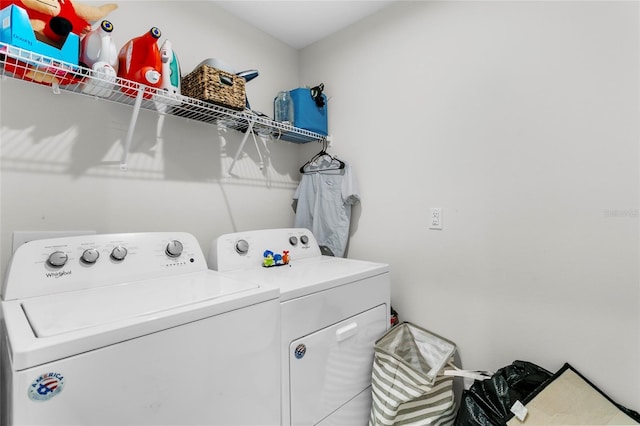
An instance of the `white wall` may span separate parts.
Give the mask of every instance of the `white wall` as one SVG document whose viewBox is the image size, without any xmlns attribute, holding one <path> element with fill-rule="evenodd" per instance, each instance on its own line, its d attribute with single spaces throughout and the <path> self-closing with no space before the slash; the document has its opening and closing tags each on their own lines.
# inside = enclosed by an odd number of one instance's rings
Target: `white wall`
<svg viewBox="0 0 640 426">
<path fill-rule="evenodd" d="M 402 317 L 457 341 L 465 367 L 497 369 L 517 359 L 529 360 L 554 371 L 567 361 L 620 402 L 640 410 L 640 323 L 638 197 L 639 193 L 638 140 L 639 14 L 637 2 L 402 2 L 302 51 L 301 81 L 324 81 L 329 97 L 329 125 L 335 140 L 334 151 L 351 162 L 362 186 L 362 202 L 355 214 L 349 256 L 390 262 L 393 276 L 392 302 Z M 430 206 L 443 208 L 444 230 L 432 231 L 427 224 Z"/>
<path fill-rule="evenodd" d="M 222 233 L 247 229 L 292 226 L 291 198 L 299 178 L 299 146 L 286 142 L 269 142 L 267 151 L 259 140 L 260 151 L 268 164 L 260 171 L 258 151 L 251 138 L 233 171 L 236 176 L 227 179 L 226 174 L 243 134 L 183 118 L 167 117 L 162 128 L 158 128 L 158 114 L 142 110 L 134 135 L 128 171 L 120 171 L 119 162 L 132 111 L 131 107 L 103 102 L 69 93 L 54 95 L 49 87 L 8 79 L 1 82 L 1 170 L 0 174 L 1 226 L 0 240 L 2 276 L 11 252 L 11 235 L 14 230 L 94 230 L 101 233 L 164 230 L 178 230 L 195 233 L 206 252 L 211 240 Z M 259 69 L 260 76 L 247 84 L 247 92 L 253 108 L 272 115 L 272 99 L 278 91 L 298 84 L 298 51 L 251 27 L 208 2 L 118 1 L 119 8 L 107 17 L 115 26 L 113 34 L 118 47 L 156 25 L 162 32 L 160 43 L 169 38 L 181 62 L 183 75 L 189 72 L 202 60 L 211 57 L 221 58 L 238 70 Z"/>
</svg>

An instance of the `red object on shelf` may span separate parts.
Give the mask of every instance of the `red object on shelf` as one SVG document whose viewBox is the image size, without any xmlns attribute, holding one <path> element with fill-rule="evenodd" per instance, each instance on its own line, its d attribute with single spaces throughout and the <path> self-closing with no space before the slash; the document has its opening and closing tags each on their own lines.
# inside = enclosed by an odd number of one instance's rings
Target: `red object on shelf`
<svg viewBox="0 0 640 426">
<path fill-rule="evenodd" d="M 7 56 L 5 60 L 4 68 L 7 72 L 11 73 L 24 80 L 30 81 L 49 86 L 56 82 L 59 85 L 69 85 L 81 82 L 84 77 L 77 72 L 66 70 L 55 65 L 49 66 L 36 67 L 30 64 L 17 59 L 13 57 Z"/>
<path fill-rule="evenodd" d="M 0 53 L 6 57 L 5 71 L 13 74 L 22 79 L 47 85 L 58 84 L 63 85 L 74 84 L 80 80 L 78 63 L 79 49 L 79 37 L 75 34 L 69 34 L 62 45 L 57 47 L 39 40 L 32 27 L 26 10 L 16 5 L 10 5 L 0 10 L 0 19 L 3 23 L 0 27 Z"/>
<path fill-rule="evenodd" d="M 149 87 L 158 88 L 161 83 L 162 60 L 159 48 L 157 42 L 161 35 L 160 29 L 152 27 L 148 32 L 127 42 L 121 49 L 118 56 L 118 77 L 138 83 Z M 133 97 L 137 96 L 138 92 L 138 85 L 123 83 L 122 91 L 126 94 Z M 149 91 L 145 90 L 144 99 L 150 99 L 153 95 L 153 91 Z"/>
</svg>

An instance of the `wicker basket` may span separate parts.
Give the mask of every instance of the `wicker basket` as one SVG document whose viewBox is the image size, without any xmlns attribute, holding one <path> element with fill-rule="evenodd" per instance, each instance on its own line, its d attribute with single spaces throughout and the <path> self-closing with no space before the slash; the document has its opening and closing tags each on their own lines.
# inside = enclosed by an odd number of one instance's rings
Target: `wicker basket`
<svg viewBox="0 0 640 426">
<path fill-rule="evenodd" d="M 239 110 L 243 110 L 246 104 L 245 83 L 244 79 L 233 74 L 205 65 L 201 65 L 183 78 L 181 82 L 181 91 L 182 95 L 216 104 L 232 109 Z"/>
</svg>

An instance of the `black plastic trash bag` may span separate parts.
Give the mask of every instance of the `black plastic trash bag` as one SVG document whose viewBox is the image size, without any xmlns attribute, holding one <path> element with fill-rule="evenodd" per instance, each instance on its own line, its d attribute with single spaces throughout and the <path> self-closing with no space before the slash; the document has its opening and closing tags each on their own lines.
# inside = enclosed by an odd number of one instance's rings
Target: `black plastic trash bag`
<svg viewBox="0 0 640 426">
<path fill-rule="evenodd" d="M 475 381 L 471 387 L 463 392 L 455 424 L 457 426 L 485 426 L 504 425 L 512 416 L 510 409 L 516 401 L 522 401 L 554 374 L 532 363 L 525 361 L 514 361 L 511 365 L 501 368 L 489 379 L 481 381 Z"/>
</svg>

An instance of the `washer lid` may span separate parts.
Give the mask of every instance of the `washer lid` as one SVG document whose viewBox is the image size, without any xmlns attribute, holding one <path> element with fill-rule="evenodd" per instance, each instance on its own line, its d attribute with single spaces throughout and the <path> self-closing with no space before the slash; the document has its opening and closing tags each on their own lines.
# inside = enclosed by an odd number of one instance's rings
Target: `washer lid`
<svg viewBox="0 0 640 426">
<path fill-rule="evenodd" d="M 154 318 L 164 316 L 163 312 L 173 309 L 210 301 L 259 288 L 257 284 L 221 279 L 212 279 L 211 270 L 177 276 L 136 282 L 109 287 L 100 287 L 87 290 L 68 292 L 21 300 L 21 306 L 36 337 L 48 337 L 83 329 L 134 319 L 140 317 Z"/>
</svg>

